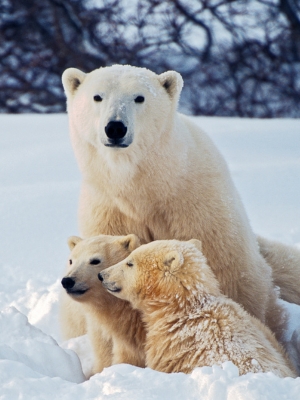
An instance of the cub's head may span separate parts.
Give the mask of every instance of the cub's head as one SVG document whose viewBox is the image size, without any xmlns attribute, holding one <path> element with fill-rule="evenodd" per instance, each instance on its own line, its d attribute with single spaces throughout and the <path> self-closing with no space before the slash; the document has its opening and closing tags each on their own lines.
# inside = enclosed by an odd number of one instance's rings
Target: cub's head
<svg viewBox="0 0 300 400">
<path fill-rule="evenodd" d="M 100 273 L 99 278 L 104 286 L 109 292 L 122 299 L 130 301 L 135 308 L 141 308 L 148 301 L 159 300 L 170 301 L 192 295 L 196 295 L 200 292 L 210 294 L 215 296 L 220 294 L 218 283 L 211 269 L 207 264 L 201 250 L 201 242 L 197 240 L 193 239 L 186 242 L 174 240 L 165 240 L 152 242 L 141 246 L 135 250 L 124 260 Z"/>
<path fill-rule="evenodd" d="M 98 273 L 110 266 L 117 263 L 125 258 L 135 249 L 140 245 L 140 239 L 136 236 L 132 234 L 125 236 L 119 236 L 101 235 L 85 239 L 75 236 L 69 237 L 68 243 L 71 253 L 70 252 L 67 268 L 67 272 L 61 282 L 67 293 L 74 299 L 78 301 L 87 301 L 92 298 L 101 296 L 101 293 L 105 293 L 99 284 Z"/>
<path fill-rule="evenodd" d="M 134 148 L 136 143 L 141 142 L 145 145 L 145 141 L 150 141 L 158 140 L 157 134 L 164 131 L 166 124 L 172 124 L 173 118 L 169 115 L 176 111 L 178 100 L 183 84 L 180 74 L 174 71 L 169 71 L 158 75 L 148 69 L 134 67 L 126 65 L 115 65 L 110 67 L 100 68 L 86 74 L 76 68 L 69 68 L 63 73 L 62 80 L 67 99 L 69 117 L 72 130 L 84 140 L 88 142 L 104 154 L 108 152 L 126 152 L 129 147 Z"/>
</svg>

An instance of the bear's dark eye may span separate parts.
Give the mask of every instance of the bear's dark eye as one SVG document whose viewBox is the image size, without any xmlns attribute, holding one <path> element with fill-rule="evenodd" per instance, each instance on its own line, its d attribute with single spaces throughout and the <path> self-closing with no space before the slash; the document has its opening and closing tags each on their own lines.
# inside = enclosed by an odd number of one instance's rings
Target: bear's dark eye
<svg viewBox="0 0 300 400">
<path fill-rule="evenodd" d="M 128 262 L 125 264 L 129 267 L 133 267 L 133 263 L 132 262 Z"/>
<path fill-rule="evenodd" d="M 70 258 L 69 262 L 69 265 L 72 265 L 72 260 Z"/>
<path fill-rule="evenodd" d="M 145 99 L 143 96 L 137 96 L 134 101 L 136 102 L 134 103 L 143 103 Z"/>
<path fill-rule="evenodd" d="M 92 259 L 90 262 L 91 265 L 97 265 L 101 263 L 101 260 L 97 259 Z"/>
<path fill-rule="evenodd" d="M 102 100 L 102 97 L 99 95 L 95 95 L 94 97 L 94 101 L 99 102 L 103 101 Z"/>
</svg>

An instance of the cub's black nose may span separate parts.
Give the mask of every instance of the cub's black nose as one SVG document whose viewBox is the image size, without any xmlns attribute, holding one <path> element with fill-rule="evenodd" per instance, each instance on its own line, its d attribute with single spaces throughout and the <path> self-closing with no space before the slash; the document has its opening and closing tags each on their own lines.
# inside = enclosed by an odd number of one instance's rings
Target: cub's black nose
<svg viewBox="0 0 300 400">
<path fill-rule="evenodd" d="M 66 289 L 70 289 L 71 288 L 75 285 L 75 281 L 71 278 L 67 277 L 64 277 L 61 282 L 62 286 Z"/>
<path fill-rule="evenodd" d="M 105 128 L 105 131 L 108 138 L 113 140 L 117 140 L 121 139 L 125 136 L 127 131 L 127 127 L 120 121 L 110 121 Z"/>
<path fill-rule="evenodd" d="M 104 279 L 102 275 L 101 274 L 100 272 L 98 275 L 98 278 L 102 283 Z"/>
</svg>

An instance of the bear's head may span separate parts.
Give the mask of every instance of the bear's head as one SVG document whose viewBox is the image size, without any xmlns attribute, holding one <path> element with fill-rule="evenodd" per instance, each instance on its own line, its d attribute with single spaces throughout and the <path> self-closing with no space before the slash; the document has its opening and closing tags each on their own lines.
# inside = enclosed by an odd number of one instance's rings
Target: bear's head
<svg viewBox="0 0 300 400">
<path fill-rule="evenodd" d="M 108 291 L 121 299 L 130 301 L 133 307 L 141 309 L 150 302 L 162 301 L 167 302 L 198 295 L 199 293 L 203 293 L 215 296 L 220 295 L 219 285 L 201 250 L 202 245 L 199 240 L 193 239 L 185 242 L 174 240 L 166 240 L 156 241 L 141 246 L 135 250 L 124 260 L 100 273 L 99 278 L 104 286 Z"/>
<path fill-rule="evenodd" d="M 71 133 L 92 145 L 103 155 L 112 154 L 116 152 L 126 154 L 140 143 L 148 148 L 152 141 L 160 140 L 159 133 L 169 132 L 173 121 L 171 114 L 175 113 L 180 93 L 183 85 L 183 81 L 180 74 L 174 71 L 169 71 L 158 75 L 145 68 L 139 68 L 126 65 L 112 65 L 114 66 L 100 68 L 86 74 L 78 69 L 70 68 L 63 73 L 62 80 L 67 99 L 68 109 L 70 120 Z"/>
<path fill-rule="evenodd" d="M 68 238 L 68 244 L 71 251 L 68 262 L 66 276 L 61 280 L 62 285 L 68 294 L 75 300 L 85 302 L 95 298 L 99 299 L 102 295 L 107 297 L 107 294 L 99 284 L 98 273 L 104 269 L 119 262 L 125 258 L 135 249 L 140 245 L 140 239 L 135 235 L 131 234 L 126 236 L 119 236 L 101 235 L 85 239 L 75 236 Z"/>
</svg>

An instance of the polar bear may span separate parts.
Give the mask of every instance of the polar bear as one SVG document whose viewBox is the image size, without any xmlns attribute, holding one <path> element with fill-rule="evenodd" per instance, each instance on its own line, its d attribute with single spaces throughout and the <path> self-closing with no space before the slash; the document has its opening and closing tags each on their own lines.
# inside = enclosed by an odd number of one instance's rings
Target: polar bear
<svg viewBox="0 0 300 400">
<path fill-rule="evenodd" d="M 62 285 L 65 290 L 61 293 L 60 312 L 60 321 L 64 339 L 79 336 L 87 333 L 92 346 L 94 357 L 94 363 L 92 374 L 102 371 L 104 367 L 119 363 L 127 363 L 138 366 L 144 367 L 145 363 L 144 343 L 145 339 L 145 332 L 139 311 L 133 310 L 129 303 L 118 299 L 105 291 L 100 284 L 97 274 L 104 269 L 120 261 L 130 254 L 133 249 L 137 248 L 140 244 L 139 238 L 135 235 L 117 236 L 100 235 L 83 240 L 79 237 L 73 236 L 69 238 L 68 243 L 71 251 L 65 276 L 62 280 Z"/>
<path fill-rule="evenodd" d="M 145 349 L 146 353 L 146 366 L 159 371 L 168 373 L 175 372 L 191 373 L 195 367 L 219 365 L 226 361 L 232 361 L 238 368 L 241 375 L 250 372 L 272 372 L 281 377 L 297 377 L 283 350 L 270 330 L 257 319 L 251 316 L 238 304 L 222 294 L 218 283 L 201 250 L 201 242 L 195 239 L 185 242 L 173 240 L 162 240 L 143 245 L 135 250 L 123 261 L 99 273 L 99 278 L 107 290 L 118 298 L 129 301 L 135 309 L 140 310 L 147 329 Z"/>
<path fill-rule="evenodd" d="M 97 69 L 87 74 L 75 68 L 69 68 L 63 73 L 62 80 L 67 99 L 71 140 L 83 179 L 80 196 L 79 219 L 81 234 L 85 237 L 101 234 L 116 235 L 135 234 L 145 242 L 161 239 L 187 240 L 194 238 L 202 241 L 204 253 L 219 282 L 222 292 L 244 306 L 246 310 L 266 324 L 281 338 L 286 318 L 284 310 L 278 303 L 272 280 L 272 269 L 260 254 L 256 237 L 252 231 L 242 203 L 231 178 L 225 161 L 208 136 L 187 116 L 177 113 L 177 104 L 183 84 L 180 74 L 174 71 L 168 71 L 158 75 L 148 69 L 119 65 Z M 286 283 L 282 275 L 281 285 Z"/>
</svg>

